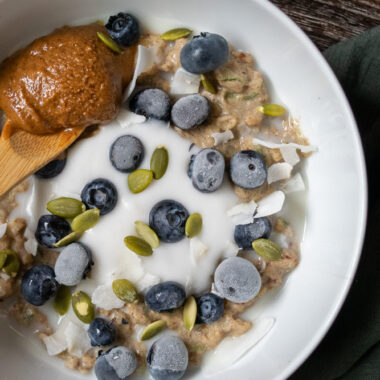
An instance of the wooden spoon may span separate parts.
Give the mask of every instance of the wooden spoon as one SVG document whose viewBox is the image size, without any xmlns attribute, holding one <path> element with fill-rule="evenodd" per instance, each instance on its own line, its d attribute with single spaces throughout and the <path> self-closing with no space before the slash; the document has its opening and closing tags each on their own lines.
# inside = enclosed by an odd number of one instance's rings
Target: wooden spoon
<svg viewBox="0 0 380 380">
<path fill-rule="evenodd" d="M 77 128 L 74 130 L 66 130 L 54 134 L 44 135 L 37 135 L 26 132 L 22 130 L 17 130 L 8 136 L 7 130 L 11 129 L 8 121 L 6 121 L 0 140 L 0 197 L 9 190 L 28 176 L 32 174 L 54 159 L 65 150 L 78 138 L 85 128 Z"/>
</svg>

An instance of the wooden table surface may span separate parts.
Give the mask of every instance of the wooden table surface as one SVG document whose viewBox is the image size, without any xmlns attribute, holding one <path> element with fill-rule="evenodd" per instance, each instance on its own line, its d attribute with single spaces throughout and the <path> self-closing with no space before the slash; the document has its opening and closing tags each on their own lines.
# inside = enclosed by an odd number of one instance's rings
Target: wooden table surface
<svg viewBox="0 0 380 380">
<path fill-rule="evenodd" d="M 357 35 L 368 29 L 380 25 L 380 0 L 270 0 L 281 9 L 300 26 L 317 46 L 321 51 L 337 42 Z"/>
</svg>

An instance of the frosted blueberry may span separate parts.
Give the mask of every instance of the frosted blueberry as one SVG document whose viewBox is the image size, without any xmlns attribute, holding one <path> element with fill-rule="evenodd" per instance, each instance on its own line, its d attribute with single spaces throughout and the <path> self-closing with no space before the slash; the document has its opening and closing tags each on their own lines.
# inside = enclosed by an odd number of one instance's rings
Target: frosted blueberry
<svg viewBox="0 0 380 380">
<path fill-rule="evenodd" d="M 73 286 L 78 284 L 87 274 L 93 264 L 91 251 L 87 247 L 80 243 L 71 243 L 62 250 L 58 257 L 54 268 L 56 276 L 56 280 L 61 284 L 68 286 Z"/>
<path fill-rule="evenodd" d="M 177 380 L 183 377 L 188 365 L 188 352 L 186 347 L 182 340 L 175 336 L 166 336 L 155 341 L 148 352 L 147 359 L 148 368 L 151 375 L 155 380 Z"/>
<path fill-rule="evenodd" d="M 259 273 L 255 266 L 249 261 L 240 257 L 231 257 L 221 262 L 215 271 L 214 280 L 215 287 L 218 293 L 224 298 L 232 302 L 239 303 L 244 303 L 253 299 L 258 293 L 261 287 L 261 278 Z"/>
<path fill-rule="evenodd" d="M 182 285 L 172 281 L 166 281 L 153 286 L 149 289 L 145 295 L 145 303 L 150 309 L 158 312 L 169 311 L 173 310 L 180 307 L 184 303 L 186 296 L 185 290 Z"/>
<path fill-rule="evenodd" d="M 137 169 L 144 157 L 144 148 L 141 140 L 133 136 L 129 135 L 121 136 L 115 140 L 110 149 L 109 155 L 111 163 L 116 169 L 122 172 L 128 173 L 133 171 Z"/>
</svg>

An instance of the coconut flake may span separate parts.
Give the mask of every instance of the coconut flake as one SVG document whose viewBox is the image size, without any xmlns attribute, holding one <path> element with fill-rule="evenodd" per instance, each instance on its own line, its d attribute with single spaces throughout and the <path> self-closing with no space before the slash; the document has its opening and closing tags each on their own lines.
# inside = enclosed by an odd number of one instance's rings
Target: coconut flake
<svg viewBox="0 0 380 380">
<path fill-rule="evenodd" d="M 155 61 L 156 55 L 156 47 L 145 47 L 141 45 L 138 45 L 137 54 L 137 58 L 135 66 L 135 69 L 133 77 L 125 91 L 123 97 L 123 101 L 126 101 L 132 93 L 136 85 L 136 81 L 140 74 L 150 69 L 153 65 Z"/>
<path fill-rule="evenodd" d="M 42 339 L 46 347 L 48 354 L 48 355 L 53 356 L 57 355 L 66 350 L 68 347 L 64 333 L 60 330 L 57 330 L 53 335 L 47 336 Z"/>
<path fill-rule="evenodd" d="M 147 272 L 136 284 L 137 289 L 140 291 L 144 291 L 153 286 L 157 284 L 161 281 L 159 277 L 150 273 Z"/>
<path fill-rule="evenodd" d="M 171 88 L 170 93 L 173 95 L 181 95 L 198 93 L 201 79 L 200 75 L 194 74 L 188 72 L 182 68 L 179 68 L 174 75 L 173 79 L 171 83 Z"/>
<path fill-rule="evenodd" d="M 5 280 L 9 280 L 11 277 L 5 273 L 4 272 L 0 272 L 0 278 L 3 278 Z"/>
<path fill-rule="evenodd" d="M 272 232 L 270 239 L 275 243 L 281 248 L 283 249 L 287 249 L 289 246 L 287 238 L 284 234 L 276 233 L 277 232 Z"/>
<path fill-rule="evenodd" d="M 126 109 L 122 108 L 121 108 L 116 120 L 120 125 L 123 128 L 127 128 L 132 125 L 144 123 L 146 121 L 146 117 L 145 116 L 136 114 Z"/>
<path fill-rule="evenodd" d="M 111 284 L 104 284 L 106 285 L 101 285 L 96 288 L 92 295 L 92 303 L 98 307 L 107 310 L 115 309 L 123 307 L 124 302 L 117 297 L 114 293 Z"/>
<path fill-rule="evenodd" d="M 297 173 L 292 177 L 285 183 L 283 187 L 283 191 L 287 194 L 294 192 L 303 191 L 305 191 L 305 186 L 301 173 Z"/>
<path fill-rule="evenodd" d="M 246 203 L 241 203 L 233 207 L 229 210 L 227 211 L 227 215 L 231 218 L 234 225 L 240 225 L 252 223 L 254 218 L 254 214 L 256 210 L 257 206 L 256 201 L 255 203 L 252 199 L 250 202 Z"/>
<path fill-rule="evenodd" d="M 91 350 L 91 345 L 89 337 L 87 331 L 84 326 L 80 326 L 70 321 L 64 331 L 64 334 L 66 338 L 68 352 L 77 357 L 82 357 L 90 348 Z"/>
<path fill-rule="evenodd" d="M 280 151 L 285 162 L 293 166 L 295 166 L 300 160 L 299 156 L 297 152 L 297 148 L 292 146 L 287 145 L 287 146 L 280 147 Z"/>
<path fill-rule="evenodd" d="M 240 249 L 237 245 L 237 244 L 229 240 L 226 243 L 225 248 L 223 252 L 223 258 L 233 257 L 237 255 Z"/>
<path fill-rule="evenodd" d="M 2 223 L 4 224 L 0 224 L 0 239 L 5 235 L 7 228 L 7 223 Z"/>
<path fill-rule="evenodd" d="M 208 252 L 208 246 L 203 243 L 199 238 L 195 237 L 193 237 L 190 241 L 190 253 L 193 260 L 195 264 Z"/>
<path fill-rule="evenodd" d="M 214 146 L 216 146 L 220 144 L 223 144 L 234 138 L 234 135 L 232 131 L 230 130 L 225 131 L 220 133 L 215 133 L 211 134 L 214 140 Z"/>
<path fill-rule="evenodd" d="M 281 191 L 275 191 L 266 197 L 260 200 L 257 205 L 257 212 L 254 217 L 258 218 L 271 215 L 276 213 L 280 211 L 282 208 L 285 198 L 285 194 Z"/>
<path fill-rule="evenodd" d="M 289 164 L 286 162 L 281 162 L 283 163 L 278 163 L 271 165 L 268 169 L 268 173 L 267 180 L 268 184 L 269 184 L 282 180 L 290 178 L 291 172 L 293 167 Z"/>
<path fill-rule="evenodd" d="M 230 337 L 224 338 L 222 342 L 209 354 L 202 367 L 202 372 L 205 376 L 209 376 L 225 370 L 234 364 L 240 359 L 266 335 L 272 328 L 275 322 L 274 317 L 263 317 L 254 321 L 253 322 L 253 327 L 246 333 L 238 337 Z"/>
<path fill-rule="evenodd" d="M 28 227 L 25 229 L 24 236 L 26 239 L 26 241 L 24 243 L 24 247 L 26 251 L 34 256 L 36 256 L 37 252 L 38 244 L 37 240 L 36 240 L 34 235 L 31 230 Z"/>
</svg>

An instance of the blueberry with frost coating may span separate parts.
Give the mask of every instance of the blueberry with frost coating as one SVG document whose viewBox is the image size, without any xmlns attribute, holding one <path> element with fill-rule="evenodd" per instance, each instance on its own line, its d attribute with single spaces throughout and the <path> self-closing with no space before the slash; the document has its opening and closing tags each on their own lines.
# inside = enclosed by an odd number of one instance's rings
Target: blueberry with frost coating
<svg viewBox="0 0 380 380">
<path fill-rule="evenodd" d="M 188 174 L 192 181 L 194 187 L 202 192 L 208 193 L 216 191 L 222 185 L 225 169 L 225 161 L 223 155 L 215 149 L 209 148 L 200 150 L 197 154 L 192 156 L 190 161 Z"/>
<path fill-rule="evenodd" d="M 258 239 L 263 238 L 267 239 L 270 236 L 272 229 L 271 223 L 267 217 L 258 218 L 254 219 L 252 223 L 247 224 L 243 225 L 235 225 L 234 238 L 236 243 L 240 248 L 247 249 L 252 249 L 252 242 Z"/>
<path fill-rule="evenodd" d="M 199 94 L 192 94 L 181 98 L 174 104 L 171 113 L 171 119 L 174 124 L 181 129 L 186 130 L 194 128 L 202 124 L 206 121 L 210 114 L 211 109 L 210 104 L 207 98 Z"/>
<path fill-rule="evenodd" d="M 263 157 L 260 153 L 252 150 L 244 150 L 237 153 L 231 158 L 230 163 L 230 176 L 233 183 L 238 186 L 244 189 L 254 189 L 263 185 L 267 178 L 267 166 Z"/>
<path fill-rule="evenodd" d="M 184 303 L 186 296 L 185 290 L 182 285 L 171 281 L 167 281 L 153 286 L 149 289 L 145 295 L 145 302 L 148 307 L 152 310 L 159 312 L 170 311 L 179 308 Z"/>
<path fill-rule="evenodd" d="M 54 248 L 54 244 L 72 232 L 70 224 L 63 218 L 55 215 L 48 214 L 40 217 L 37 226 L 35 234 L 36 239 L 38 243 L 46 247 L 50 248 Z"/>
<path fill-rule="evenodd" d="M 110 16 L 108 21 L 105 26 L 108 32 L 113 39 L 122 46 L 127 47 L 133 45 L 138 39 L 140 34 L 140 30 L 138 22 L 136 18 L 130 14 L 121 12 L 116 15 Z"/>
<path fill-rule="evenodd" d="M 154 342 L 149 351 L 146 359 L 149 371 L 154 380 L 178 380 L 183 377 L 188 365 L 188 351 L 183 341 L 174 335 L 160 338 Z"/>
<path fill-rule="evenodd" d="M 111 163 L 116 169 L 120 171 L 125 173 L 129 173 L 137 169 L 141 163 L 144 157 L 144 147 L 140 139 L 134 136 L 129 135 L 125 135 L 117 138 L 113 143 L 110 149 L 109 155 Z"/>
<path fill-rule="evenodd" d="M 151 118 L 163 121 L 170 121 L 170 115 L 171 105 L 169 96 L 161 89 L 153 88 L 149 88 L 140 91 L 135 94 L 132 98 L 129 103 L 130 110 L 135 113 L 144 116 L 149 119 Z"/>
<path fill-rule="evenodd" d="M 214 275 L 214 282 L 216 290 L 222 297 L 232 302 L 239 303 L 244 303 L 249 301 L 256 297 L 261 287 L 261 278 L 259 273 L 255 266 L 249 261 L 240 257 L 231 257 L 222 261 L 217 268 Z"/>
<path fill-rule="evenodd" d="M 55 268 L 56 279 L 60 284 L 68 286 L 75 286 L 84 278 L 91 268 L 91 265 L 93 265 L 92 256 L 90 249 L 81 243 L 76 242 L 70 244 L 63 249 L 59 255 L 55 264 Z"/>
</svg>

